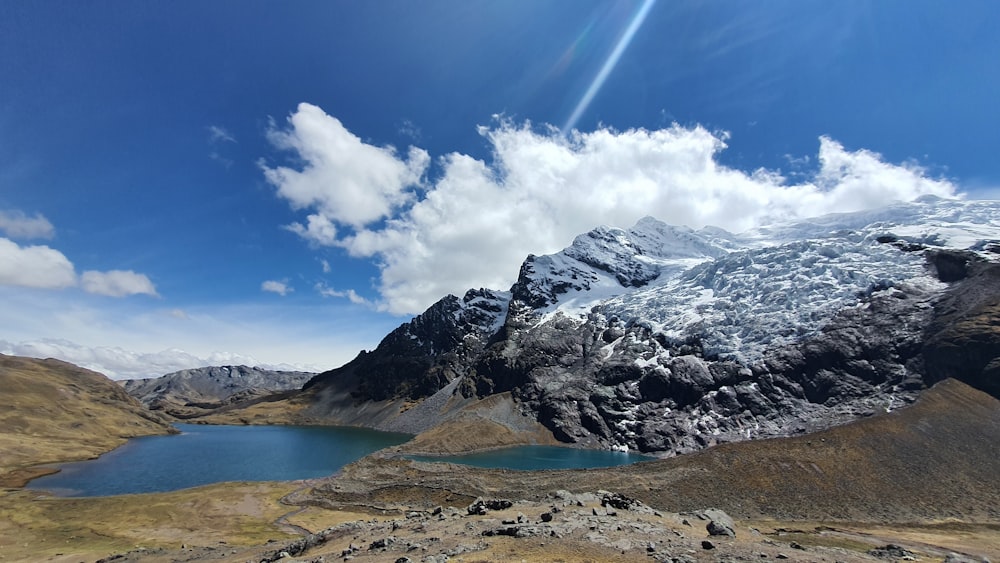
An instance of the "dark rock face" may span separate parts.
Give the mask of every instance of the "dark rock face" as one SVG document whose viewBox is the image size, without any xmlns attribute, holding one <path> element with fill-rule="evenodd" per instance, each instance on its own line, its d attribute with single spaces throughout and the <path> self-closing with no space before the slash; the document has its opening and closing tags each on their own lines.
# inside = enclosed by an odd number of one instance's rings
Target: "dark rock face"
<svg viewBox="0 0 1000 563">
<path fill-rule="evenodd" d="M 562 317 L 541 325 L 515 319 L 508 325 L 507 337 L 487 348 L 468 376 L 481 396 L 511 390 L 516 398 L 561 440 L 585 445 L 678 453 L 692 451 L 721 442 L 812 431 L 908 403 L 923 388 L 920 327 L 926 326 L 934 312 L 929 303 L 933 295 L 916 288 L 896 288 L 875 293 L 860 307 L 843 310 L 832 319 L 820 333 L 797 344 L 780 347 L 752 366 L 704 355 L 696 343 L 665 343 L 641 325 L 625 326 L 596 312 L 583 321 Z M 622 335 L 609 345 L 603 336 L 609 332 Z"/>
<path fill-rule="evenodd" d="M 975 253 L 968 251 L 946 250 L 928 250 L 926 254 L 927 260 L 940 281 L 948 283 L 960 281 L 968 277 L 974 265 L 983 261 Z"/>
<path fill-rule="evenodd" d="M 468 291 L 462 299 L 450 295 L 436 303 L 423 313 L 386 336 L 373 352 L 364 352 L 343 367 L 320 374 L 306 384 L 305 390 L 350 374 L 357 378 L 358 385 L 354 395 L 356 399 L 376 401 L 400 397 L 419 398 L 431 395 L 452 380 L 465 374 L 472 359 L 480 353 L 506 313 L 509 298 L 507 293 L 482 289 Z"/>
<path fill-rule="evenodd" d="M 753 364 L 705 356 L 697 341 L 667 342 L 640 324 L 628 324 L 595 311 L 583 320 L 558 315 L 543 323 L 528 305 L 514 300 L 503 327 L 493 336 L 474 323 L 456 324 L 457 300 L 447 299 L 388 337 L 376 351 L 355 360 L 372 383 L 361 387 L 365 397 L 376 399 L 403 393 L 413 397 L 430 395 L 455 377 L 464 377 L 460 390 L 468 396 L 486 396 L 511 390 L 524 411 L 533 415 L 562 441 L 597 447 L 621 447 L 648 452 L 685 453 L 723 442 L 806 433 L 905 405 L 930 384 L 951 375 L 999 396 L 1000 330 L 985 330 L 998 324 L 998 268 L 973 275 L 950 291 L 949 298 L 935 305 L 937 294 L 904 285 L 873 292 L 860 306 L 841 310 L 815 335 L 791 345 L 777 347 Z M 426 340 L 409 336 L 419 330 L 428 331 Z M 991 297 L 973 300 L 976 290 Z M 458 338 L 472 327 L 472 337 Z M 441 325 L 448 331 L 432 332 Z"/>
<path fill-rule="evenodd" d="M 972 265 L 967 278 L 953 286 L 940 301 L 935 304 L 935 320 L 927 326 L 924 333 L 923 354 L 928 382 L 935 382 L 951 377 L 961 380 L 996 397 L 1000 397 L 1000 264 L 979 264 Z"/>
</svg>

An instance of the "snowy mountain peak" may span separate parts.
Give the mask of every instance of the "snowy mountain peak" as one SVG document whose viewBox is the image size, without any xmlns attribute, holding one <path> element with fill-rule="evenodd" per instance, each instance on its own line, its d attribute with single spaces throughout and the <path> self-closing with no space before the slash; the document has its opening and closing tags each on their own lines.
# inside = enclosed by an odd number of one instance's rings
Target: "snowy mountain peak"
<svg viewBox="0 0 1000 563">
<path fill-rule="evenodd" d="M 673 226 L 648 216 L 641 219 L 629 231 L 630 236 L 636 246 L 641 249 L 645 255 L 666 259 L 717 257 L 723 255 L 733 247 L 735 236 L 722 229 L 709 227 L 696 231 L 684 226 Z"/>
<path fill-rule="evenodd" d="M 1000 223 L 1000 200 L 974 200 L 946 199 L 933 196 L 925 196 L 911 202 L 902 202 L 879 208 L 849 213 L 836 213 L 813 218 L 769 225 L 740 234 L 739 239 L 749 246 L 773 245 L 798 240 L 824 238 L 838 231 L 863 231 L 871 233 L 893 234 L 907 241 L 934 246 L 967 249 L 973 247 L 979 242 L 996 239 Z"/>
<path fill-rule="evenodd" d="M 376 350 L 311 381 L 319 390 L 358 381 L 350 396 L 367 400 L 428 398 L 428 408 L 509 392 L 523 415 L 532 415 L 559 440 L 594 446 L 674 453 L 693 451 L 721 442 L 804 433 L 910 403 L 928 386 L 947 377 L 957 377 L 1000 395 L 995 369 L 1000 353 L 1000 331 L 995 331 L 995 311 L 1000 310 L 1000 202 L 926 199 L 857 213 L 832 215 L 772 225 L 737 234 L 709 227 L 693 230 L 644 217 L 631 228 L 599 227 L 576 238 L 566 250 L 545 256 L 528 256 L 510 293 L 479 290 L 447 297 L 387 336 Z M 412 418 L 399 417 L 381 427 L 411 430 Z"/>
<path fill-rule="evenodd" d="M 703 232 L 669 225 L 651 217 L 645 217 L 628 230 L 615 227 L 601 226 L 577 237 L 570 246 L 560 252 L 544 256 L 529 256 L 522 266 L 518 281 L 512 289 L 513 296 L 533 309 L 540 310 L 555 307 L 584 311 L 597 302 L 646 285 L 667 273 L 676 274 L 703 260 L 724 255 L 735 246 L 724 230 L 708 229 Z"/>
<path fill-rule="evenodd" d="M 919 201 L 892 205 L 881 209 L 831 215 L 768 226 L 737 234 L 709 227 L 699 230 L 668 225 L 648 216 L 629 229 L 602 226 L 577 237 L 569 248 L 548 256 L 531 256 L 525 261 L 511 295 L 543 316 L 557 312 L 581 319 L 593 311 L 643 324 L 667 341 L 702 340 L 707 353 L 746 362 L 757 361 L 765 349 L 816 334 L 834 311 L 855 305 L 873 292 L 904 284 L 928 291 L 939 291 L 943 285 L 920 251 L 931 247 L 976 251 L 982 260 L 1000 259 L 1000 202 L 924 198 Z"/>
</svg>

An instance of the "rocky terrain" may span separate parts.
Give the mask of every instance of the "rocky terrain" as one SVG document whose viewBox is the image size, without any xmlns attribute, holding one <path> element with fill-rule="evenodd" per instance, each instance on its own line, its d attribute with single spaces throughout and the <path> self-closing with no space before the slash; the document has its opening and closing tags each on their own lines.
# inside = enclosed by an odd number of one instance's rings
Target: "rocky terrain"
<svg viewBox="0 0 1000 563">
<path fill-rule="evenodd" d="M 201 527 L 191 528 L 186 540 L 176 535 L 176 518 L 159 525 L 144 523 L 146 537 L 163 538 L 173 530 L 174 542 L 157 542 L 103 556 L 102 561 L 159 563 L 169 561 L 398 561 L 421 562 L 466 561 L 770 561 L 983 561 L 1000 557 L 1000 455 L 1000 401 L 951 378 L 932 387 L 910 406 L 805 436 L 759 440 L 720 445 L 692 454 L 611 469 L 530 472 L 483 469 L 407 460 L 391 450 L 360 460 L 330 478 L 301 484 L 283 498 L 284 511 L 264 502 L 274 492 L 260 488 L 256 503 L 201 504 L 187 492 L 177 510 L 228 511 L 227 522 L 243 512 L 241 526 L 248 527 L 248 512 L 273 519 L 273 541 L 254 544 L 234 529 L 231 542 L 216 541 Z M 112 499 L 51 499 L 48 503 L 73 502 L 81 510 Z M 147 496 L 161 506 L 176 494 Z M 224 491 L 203 490 L 205 502 Z M 111 534 L 125 538 L 129 527 Z"/>
<path fill-rule="evenodd" d="M 382 561 L 415 563 L 507 561 L 511 562 L 582 561 L 673 562 L 760 560 L 869 562 L 873 561 L 928 560 L 954 563 L 981 561 L 979 556 L 918 540 L 937 539 L 933 528 L 900 540 L 892 530 L 867 533 L 850 526 L 808 526 L 734 522 L 723 510 L 709 509 L 686 513 L 663 513 L 629 497 L 606 491 L 574 494 L 567 491 L 553 491 L 544 502 L 477 499 L 463 507 L 439 506 L 431 509 L 385 512 L 327 527 L 292 541 L 277 541 L 268 546 L 243 548 L 222 545 L 175 550 L 147 548 L 116 554 L 99 562 L 223 561 L 275 562 Z"/>
<path fill-rule="evenodd" d="M 605 489 L 631 496 L 661 511 L 684 512 L 717 507 L 740 519 L 816 520 L 876 522 L 933 522 L 953 519 L 969 522 L 996 523 L 1000 515 L 1000 400 L 951 378 L 929 389 L 912 405 L 804 436 L 727 443 L 686 455 L 606 469 L 555 471 L 504 471 L 437 463 L 416 462 L 392 454 L 367 457 L 345 467 L 336 478 L 314 488 L 309 497 L 325 506 L 369 505 L 404 500 L 412 506 L 441 504 L 448 495 L 470 502 L 477 497 L 498 497 L 542 502 L 551 491 L 563 489 L 579 493 Z"/>
<path fill-rule="evenodd" d="M 107 561 L 157 563 L 171 561 L 520 561 L 714 561 L 757 560 L 821 561 L 983 561 L 1000 557 L 1000 401 L 955 379 L 945 379 L 920 395 L 913 404 L 804 436 L 755 440 L 719 445 L 691 454 L 611 469 L 530 472 L 486 469 L 409 460 L 402 455 L 415 447 L 412 443 L 357 461 L 330 478 L 309 482 L 269 484 L 224 484 L 178 492 L 103 498 L 54 498 L 37 491 L 0 490 L 0 553 L 6 561 Z M 511 402 L 497 397 L 480 400 L 478 412 L 493 410 L 500 419 Z M 461 425 L 451 433 L 465 436 L 484 429 L 481 425 Z M 39 427 L 33 437 L 37 441 L 61 429 Z M 426 449 L 434 435 L 427 433 L 419 446 Z M 94 375 L 77 367 L 82 378 Z"/>
<path fill-rule="evenodd" d="M 299 389 L 316 374 L 305 372 L 276 371 L 242 366 L 216 366 L 183 370 L 154 378 L 122 381 L 125 390 L 149 409 L 164 412 L 178 418 L 192 418 L 229 404 L 249 402 L 279 392 Z"/>
<path fill-rule="evenodd" d="M 29 479 L 54 470 L 34 467 L 43 463 L 53 463 L 95 457 L 122 444 L 130 437 L 175 432 L 162 415 L 148 411 L 114 382 L 103 375 L 59 360 L 43 360 L 0 355 L 0 487 L 21 486 Z"/>
<path fill-rule="evenodd" d="M 901 407 L 939 380 L 952 376 L 996 395 L 1000 341 L 996 318 L 1000 305 L 1000 203 L 926 198 L 873 211 L 828 216 L 735 234 L 708 227 L 697 231 L 645 218 L 630 230 L 602 227 L 578 237 L 568 249 L 550 256 L 528 256 L 510 291 L 471 290 L 462 297 L 448 296 L 388 335 L 373 352 L 363 352 L 346 366 L 315 376 L 289 404 L 293 421 L 359 424 L 390 430 L 423 432 L 446 420 L 479 416 L 510 427 L 526 427 L 522 418 L 544 426 L 557 440 L 581 446 L 636 450 L 670 456 L 728 442 L 807 433 Z M 506 398 L 508 417 L 475 410 L 488 397 Z M 252 408 L 242 420 L 254 421 Z"/>
</svg>

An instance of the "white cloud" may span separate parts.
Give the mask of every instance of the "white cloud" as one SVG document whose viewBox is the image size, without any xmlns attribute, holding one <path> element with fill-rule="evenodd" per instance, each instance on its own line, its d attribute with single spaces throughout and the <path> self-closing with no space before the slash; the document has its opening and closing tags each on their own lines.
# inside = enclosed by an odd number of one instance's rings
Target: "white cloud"
<svg viewBox="0 0 1000 563">
<path fill-rule="evenodd" d="M 208 127 L 209 135 L 209 141 L 213 143 L 222 142 L 227 142 L 234 143 L 236 142 L 235 138 L 228 130 L 220 126 L 212 125 Z"/>
<path fill-rule="evenodd" d="M 261 289 L 262 291 L 275 293 L 279 295 L 284 296 L 294 291 L 294 288 L 288 286 L 287 281 L 268 280 L 261 283 Z"/>
<path fill-rule="evenodd" d="M 147 276 L 130 271 L 113 270 L 108 272 L 86 271 L 78 278 L 73 264 L 62 252 L 44 245 L 21 246 L 9 239 L 0 237 L 0 286 L 15 286 L 48 289 L 63 289 L 78 286 L 90 293 L 119 297 L 137 294 L 157 295 L 155 288 Z M 54 235 L 54 227 L 41 215 L 29 218 L 19 211 L 11 212 L 0 211 L 0 229 L 9 235 L 30 238 L 50 237 Z"/>
<path fill-rule="evenodd" d="M 237 142 L 235 138 L 230 131 L 223 127 L 215 125 L 207 127 L 209 135 L 208 143 L 213 149 L 209 154 L 210 159 L 220 163 L 227 169 L 231 168 L 235 162 L 232 159 L 222 154 L 223 149 L 222 145 Z"/>
<path fill-rule="evenodd" d="M 20 210 L 0 210 L 0 231 L 12 238 L 19 239 L 50 239 L 54 237 L 55 230 L 52 224 L 41 214 L 37 214 L 33 217 L 29 217 Z"/>
<path fill-rule="evenodd" d="M 137 352 L 117 347 L 100 346 L 87 347 L 65 339 L 43 339 L 34 341 L 12 343 L 0 340 L 0 353 L 37 358 L 57 358 L 104 374 L 113 379 L 152 377 L 190 368 L 224 365 L 241 365 L 256 366 L 268 369 L 298 371 L 316 371 L 319 366 L 285 363 L 274 364 L 262 363 L 252 356 L 225 352 L 214 352 L 201 357 L 179 349 L 168 349 L 157 352 Z"/>
<path fill-rule="evenodd" d="M 330 273 L 331 271 L 331 267 L 329 263 L 326 259 L 321 259 L 320 261 L 323 273 Z"/>
<path fill-rule="evenodd" d="M 336 227 L 330 219 L 324 215 L 316 214 L 310 214 L 307 218 L 307 223 L 304 227 L 301 223 L 294 223 L 285 227 L 288 230 L 295 233 L 314 244 L 322 246 L 333 246 L 337 244 L 337 236 L 338 232 Z"/>
<path fill-rule="evenodd" d="M 422 137 L 422 131 L 412 120 L 404 119 L 399 127 L 399 131 L 400 135 L 404 136 L 416 142 L 420 141 Z"/>
<path fill-rule="evenodd" d="M 373 303 L 361 296 L 354 289 L 342 290 L 336 290 L 318 282 L 315 287 L 316 291 L 322 296 L 325 297 L 346 298 L 352 303 L 372 307 Z"/>
<path fill-rule="evenodd" d="M 235 304 L 204 306 L 186 305 L 180 315 L 175 305 L 164 307 L 150 307 L 157 302 L 146 300 L 109 300 L 88 294 L 44 291 L 6 286 L 0 287 L 0 353 L 38 357 L 53 357 L 88 367 L 114 378 L 158 376 L 176 370 L 210 365 L 233 364 L 271 366 L 308 371 L 321 371 L 341 365 L 357 355 L 360 349 L 371 349 L 399 322 L 390 316 L 374 317 L 354 306 L 330 301 L 306 304 Z"/>
<path fill-rule="evenodd" d="M 146 275 L 129 270 L 112 270 L 107 272 L 93 271 L 85 271 L 80 277 L 80 285 L 83 290 L 89 293 L 114 297 L 122 297 L 131 295 L 142 294 L 154 296 L 158 295 L 154 285 Z"/>
<path fill-rule="evenodd" d="M 444 295 L 476 287 L 509 288 L 525 255 L 555 252 L 569 244 L 575 236 L 602 224 L 629 227 L 645 215 L 696 228 L 710 224 L 737 232 L 780 219 L 853 211 L 929 194 L 954 197 L 956 187 L 947 181 L 928 178 L 923 169 L 911 164 L 895 165 L 883 162 L 880 155 L 866 150 L 850 151 L 828 137 L 819 138 L 819 170 L 792 184 L 777 171 L 759 170 L 749 173 L 718 164 L 717 156 L 726 146 L 727 133 L 714 134 L 701 127 L 618 131 L 606 128 L 587 133 L 574 131 L 565 137 L 552 127 L 539 129 L 502 120 L 479 131 L 494 149 L 491 164 L 456 152 L 440 158 L 441 177 L 418 193 L 405 191 L 425 170 L 427 153 L 412 148 L 407 162 L 388 149 L 365 144 L 319 108 L 302 103 L 284 131 L 271 130 L 270 138 L 279 148 L 294 150 L 304 163 L 300 169 L 264 167 L 265 176 L 295 208 L 310 211 L 306 224 L 288 227 L 313 244 L 344 247 L 353 257 L 374 258 L 380 267 L 380 308 L 399 314 L 416 314 Z"/>
<path fill-rule="evenodd" d="M 228 158 L 222 156 L 217 152 L 214 151 L 209 154 L 210 159 L 220 163 L 227 169 L 231 168 L 234 163 L 234 161 Z"/>
<path fill-rule="evenodd" d="M 263 166 L 266 179 L 278 188 L 278 193 L 297 209 L 316 208 L 317 217 L 358 228 L 386 217 L 414 198 L 409 189 L 418 184 L 429 162 L 429 155 L 421 149 L 411 147 L 406 161 L 398 157 L 394 149 L 367 144 L 347 130 L 340 121 L 313 105 L 302 103 L 288 119 L 288 130 L 271 129 L 267 136 L 276 147 L 296 152 L 303 162 L 301 169 Z M 292 229 L 304 235 L 313 233 L 312 216 L 308 227 L 297 225 Z M 329 239 L 318 237 L 317 242 L 327 244 Z"/>
<path fill-rule="evenodd" d="M 74 286 L 77 282 L 74 266 L 62 253 L 47 246 L 30 246 L 22 247 L 7 238 L 0 238 L 0 285 L 7 285 L 51 289 L 60 289 Z"/>
</svg>

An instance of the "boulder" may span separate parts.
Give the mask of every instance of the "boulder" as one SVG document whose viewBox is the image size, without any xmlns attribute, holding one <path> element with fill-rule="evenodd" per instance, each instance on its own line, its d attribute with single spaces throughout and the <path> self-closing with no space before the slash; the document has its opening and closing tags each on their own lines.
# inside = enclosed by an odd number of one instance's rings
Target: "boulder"
<svg viewBox="0 0 1000 563">
<path fill-rule="evenodd" d="M 731 517 L 723 511 L 715 508 L 703 511 L 700 515 L 703 519 L 708 520 L 706 528 L 710 536 L 723 536 L 736 537 L 735 525 Z"/>
</svg>

